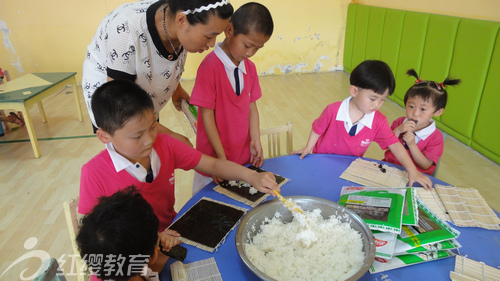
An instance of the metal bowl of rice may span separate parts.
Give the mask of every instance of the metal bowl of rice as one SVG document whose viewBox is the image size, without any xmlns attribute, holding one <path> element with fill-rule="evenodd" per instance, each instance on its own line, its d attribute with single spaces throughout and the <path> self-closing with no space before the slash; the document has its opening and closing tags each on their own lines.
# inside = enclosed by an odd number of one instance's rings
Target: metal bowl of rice
<svg viewBox="0 0 500 281">
<path fill-rule="evenodd" d="M 361 267 L 356 271 L 357 267 L 353 269 L 347 274 L 351 276 L 343 276 L 342 279 L 349 280 L 357 280 L 367 272 L 374 260 L 376 247 L 372 233 L 366 223 L 357 215 L 353 212 L 334 202 L 321 198 L 306 196 L 291 196 L 286 199 L 291 199 L 297 204 L 306 212 L 320 209 L 321 213 L 317 218 L 327 220 L 332 216 L 338 219 L 342 223 L 349 223 L 346 227 L 357 231 L 361 237 L 358 247 L 358 263 Z M 235 236 L 236 247 L 239 255 L 242 260 L 249 269 L 260 278 L 264 280 L 276 280 L 262 271 L 254 264 L 246 253 L 245 248 L 254 243 L 254 237 L 260 233 L 263 222 L 274 217 L 276 213 L 279 213 L 278 219 L 284 224 L 290 223 L 294 218 L 292 214 L 277 198 L 266 202 L 250 210 L 241 220 L 237 228 Z M 287 254 L 286 263 L 280 262 L 273 265 L 272 266 L 284 271 L 294 270 L 293 261 L 290 261 L 290 255 Z M 316 255 L 319 260 L 313 261 L 321 267 L 323 260 L 321 255 Z M 344 242 L 345 245 L 338 245 L 344 247 L 349 253 L 351 245 Z M 273 239 L 273 243 L 279 242 L 282 238 L 281 234 L 275 239 Z M 296 246 L 294 245 L 284 251 L 296 251 Z M 332 241 L 327 241 L 321 240 L 314 243 L 332 243 Z M 316 278 L 309 276 L 305 279 L 315 280 Z M 360 247 L 364 255 L 359 256 Z M 332 280 L 336 278 L 327 278 L 327 280 Z M 313 229 L 315 224 L 311 224 Z M 333 243 L 342 244 L 334 241 Z"/>
</svg>

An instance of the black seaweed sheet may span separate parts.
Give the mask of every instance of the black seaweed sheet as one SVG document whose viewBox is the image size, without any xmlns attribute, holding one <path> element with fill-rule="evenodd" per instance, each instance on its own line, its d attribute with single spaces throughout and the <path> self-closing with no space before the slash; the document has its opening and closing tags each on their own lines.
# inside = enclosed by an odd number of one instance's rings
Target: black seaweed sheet
<svg viewBox="0 0 500 281">
<path fill-rule="evenodd" d="M 246 212 L 219 203 L 203 199 L 201 199 L 180 218 L 169 227 L 169 229 L 176 230 L 183 237 L 195 242 L 215 249 L 222 240 L 231 230 Z"/>
<path fill-rule="evenodd" d="M 218 185 L 250 201 L 254 202 L 267 194 L 258 191 L 258 192 L 254 194 L 250 194 L 249 189 L 251 188 L 243 186 L 242 187 L 231 185 L 230 186 L 229 181 L 225 180 Z M 256 171 L 260 173 L 263 172 L 267 172 L 264 170 L 259 168 L 252 165 L 251 164 L 248 168 Z M 275 175 L 276 180 L 278 184 L 278 185 L 287 179 L 284 179 L 286 178 L 276 175 Z"/>
</svg>

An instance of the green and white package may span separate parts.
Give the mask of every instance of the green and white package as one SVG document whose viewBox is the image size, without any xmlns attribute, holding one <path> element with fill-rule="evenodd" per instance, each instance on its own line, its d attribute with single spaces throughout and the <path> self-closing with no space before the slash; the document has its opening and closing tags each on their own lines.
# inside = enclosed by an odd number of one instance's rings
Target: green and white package
<svg viewBox="0 0 500 281">
<path fill-rule="evenodd" d="M 388 188 L 358 187 L 343 187 L 341 193 L 340 199 L 338 203 L 353 211 L 366 222 L 370 229 L 399 234 L 401 231 L 403 207 L 405 200 L 406 188 Z"/>
<path fill-rule="evenodd" d="M 422 252 L 429 251 L 448 250 L 460 248 L 461 244 L 456 240 L 455 239 L 451 239 L 451 240 L 444 241 L 420 246 L 415 248 L 403 251 L 402 249 L 407 249 L 407 244 L 402 242 L 398 240 L 396 241 L 394 251 L 394 255 L 405 255 L 403 254 Z"/>
<path fill-rule="evenodd" d="M 409 187 L 407 190 L 403 212 L 403 216 L 402 223 L 404 225 L 418 225 L 418 208 L 416 198 L 416 190 L 415 188 Z"/>
<path fill-rule="evenodd" d="M 375 230 L 372 230 L 373 235 L 374 237 L 376 248 L 376 257 L 386 258 L 387 259 L 391 259 L 393 256 L 395 248 L 395 245 L 397 241 L 397 234 L 389 232 L 383 232 Z"/>
<path fill-rule="evenodd" d="M 377 258 L 376 257 L 369 270 L 371 274 L 408 266 L 419 263 L 426 262 L 449 257 L 457 255 L 452 252 L 448 250 L 442 250 L 440 251 L 432 251 L 424 252 L 395 256 L 390 260 L 382 258 Z"/>
<path fill-rule="evenodd" d="M 419 217 L 418 226 L 402 226 L 403 231 L 399 234 L 397 243 L 397 253 L 405 252 L 414 248 L 443 241 L 457 238 L 459 236 L 460 232 L 453 228 L 439 217 L 423 204 L 421 200 L 417 200 L 419 211 L 418 213 Z"/>
</svg>

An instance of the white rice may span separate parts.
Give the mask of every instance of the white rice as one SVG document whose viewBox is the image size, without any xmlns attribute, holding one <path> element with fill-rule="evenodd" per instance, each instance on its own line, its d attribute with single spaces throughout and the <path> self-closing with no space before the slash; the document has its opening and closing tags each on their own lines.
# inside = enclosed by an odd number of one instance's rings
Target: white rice
<svg viewBox="0 0 500 281">
<path fill-rule="evenodd" d="M 312 228 L 301 226 L 298 220 L 294 218 L 290 223 L 283 224 L 279 218 L 282 214 L 276 213 L 274 218 L 270 219 L 266 218 L 259 231 L 253 238 L 253 242 L 244 244 L 245 253 L 252 263 L 263 272 L 273 278 L 279 280 L 344 280 L 350 277 L 362 267 L 365 256 L 362 250 L 363 246 L 361 234 L 352 228 L 347 222 L 343 223 L 336 217 L 332 216 L 328 219 L 322 218 L 320 209 L 305 213 Z"/>
</svg>

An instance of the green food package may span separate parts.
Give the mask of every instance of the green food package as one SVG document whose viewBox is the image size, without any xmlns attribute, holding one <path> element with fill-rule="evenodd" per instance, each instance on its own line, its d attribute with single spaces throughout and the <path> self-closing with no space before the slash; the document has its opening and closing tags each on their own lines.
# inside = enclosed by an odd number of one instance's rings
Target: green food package
<svg viewBox="0 0 500 281">
<path fill-rule="evenodd" d="M 374 230 L 372 230 L 372 231 L 374 238 L 376 248 L 376 252 L 375 256 L 387 259 L 392 259 L 392 258 L 394 254 L 395 247 L 397 240 L 397 234 L 389 232 L 385 232 Z"/>
<path fill-rule="evenodd" d="M 448 250 L 442 250 L 440 251 L 431 251 L 415 253 L 397 256 L 395 256 L 390 260 L 382 258 L 375 258 L 373 263 L 369 270 L 371 274 L 385 271 L 408 266 L 419 263 L 426 262 L 449 257 L 457 255 L 452 252 Z"/>
<path fill-rule="evenodd" d="M 358 187 L 343 187 L 341 193 L 340 199 L 338 203 L 353 211 L 366 222 L 370 229 L 399 234 L 401 232 L 404 201 L 405 203 L 406 188 L 390 188 Z"/>
<path fill-rule="evenodd" d="M 459 236 L 460 232 L 453 228 L 434 213 L 429 208 L 425 206 L 421 200 L 417 200 L 419 210 L 418 215 L 419 215 L 418 226 L 402 226 L 403 231 L 399 234 L 397 243 L 396 241 L 397 252 L 401 253 L 421 246 L 457 238 Z"/>
<path fill-rule="evenodd" d="M 404 207 L 403 211 L 403 215 L 402 224 L 405 225 L 418 225 L 418 208 L 416 198 L 417 198 L 416 193 L 416 189 L 411 187 L 405 189 L 407 189 Z"/>
<path fill-rule="evenodd" d="M 407 244 L 404 243 L 398 240 L 395 244 L 396 244 L 394 251 L 394 255 L 405 255 L 403 254 L 422 252 L 429 251 L 448 250 L 460 248 L 461 244 L 456 240 L 455 239 L 451 239 L 451 240 L 428 244 L 426 245 L 422 245 L 418 247 L 410 249 L 407 249 Z"/>
</svg>

